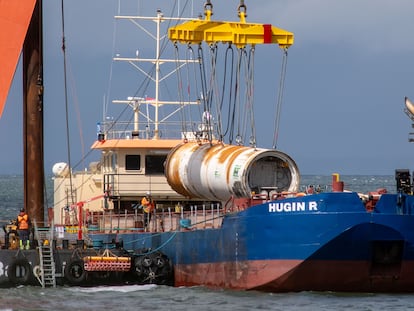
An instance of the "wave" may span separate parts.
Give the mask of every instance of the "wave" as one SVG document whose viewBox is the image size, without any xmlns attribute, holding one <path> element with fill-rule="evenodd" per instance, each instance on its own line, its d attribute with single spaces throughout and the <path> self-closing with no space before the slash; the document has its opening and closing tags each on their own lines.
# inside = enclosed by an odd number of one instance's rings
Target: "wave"
<svg viewBox="0 0 414 311">
<path fill-rule="evenodd" d="M 140 291 L 148 291 L 153 289 L 157 287 L 157 285 L 153 284 L 149 284 L 145 285 L 132 285 L 112 286 L 108 286 L 86 287 L 71 287 L 66 289 L 73 292 L 89 293 L 110 292 L 115 292 L 126 293 Z"/>
</svg>

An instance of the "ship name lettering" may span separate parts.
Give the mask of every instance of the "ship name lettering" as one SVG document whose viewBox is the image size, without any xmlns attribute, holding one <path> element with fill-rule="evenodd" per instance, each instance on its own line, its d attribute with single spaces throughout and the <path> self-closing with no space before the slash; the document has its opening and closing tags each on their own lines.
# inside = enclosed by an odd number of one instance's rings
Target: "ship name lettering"
<svg viewBox="0 0 414 311">
<path fill-rule="evenodd" d="M 317 201 L 311 201 L 309 202 L 285 202 L 269 203 L 268 208 L 269 208 L 269 212 L 291 212 L 312 211 L 318 211 L 317 205 Z"/>
</svg>

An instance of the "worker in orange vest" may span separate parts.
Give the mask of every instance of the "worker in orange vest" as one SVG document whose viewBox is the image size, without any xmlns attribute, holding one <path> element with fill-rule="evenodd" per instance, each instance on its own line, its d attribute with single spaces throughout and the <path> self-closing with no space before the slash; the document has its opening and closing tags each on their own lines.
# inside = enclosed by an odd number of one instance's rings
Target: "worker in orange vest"
<svg viewBox="0 0 414 311">
<path fill-rule="evenodd" d="M 29 235 L 30 225 L 30 220 L 28 215 L 23 208 L 22 208 L 17 218 L 17 230 L 20 241 L 20 249 L 30 249 Z"/>
<path fill-rule="evenodd" d="M 145 197 L 142 198 L 141 203 L 141 208 L 143 209 L 144 219 L 144 227 L 147 228 L 147 226 L 149 223 L 151 219 L 151 215 L 155 207 L 152 197 L 150 192 L 147 192 Z"/>
</svg>

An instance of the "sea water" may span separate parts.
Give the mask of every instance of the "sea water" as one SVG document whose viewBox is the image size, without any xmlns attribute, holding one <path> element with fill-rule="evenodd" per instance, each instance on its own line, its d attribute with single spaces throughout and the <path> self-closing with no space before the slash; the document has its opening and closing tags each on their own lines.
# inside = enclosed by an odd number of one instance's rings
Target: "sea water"
<svg viewBox="0 0 414 311">
<path fill-rule="evenodd" d="M 66 287 L 50 288 L 32 287 L 28 286 L 1 290 L 0 299 L 0 310 L 57 310 L 61 311 L 70 310 L 80 311 L 85 310 L 166 310 L 175 310 L 179 311 L 188 310 L 234 311 L 271 310 L 289 311 L 322 310 L 351 310 L 355 311 L 362 310 L 407 310 L 414 309 L 414 295 L 406 294 L 379 294 L 365 293 L 359 294 L 324 292 L 307 292 L 274 294 L 248 291 L 218 290 L 207 289 L 202 287 L 181 287 L 177 288 L 164 286 L 150 285 L 130 285 L 128 286 L 114 286 L 83 288 L 77 287 Z"/>
<path fill-rule="evenodd" d="M 78 287 L 63 287 L 42 289 L 41 287 L 21 286 L 14 288 L 0 289 L 0 310 L 74 310 L 78 311 L 87 310 L 195 310 L 199 311 L 210 310 L 214 311 L 271 310 L 295 311 L 311 310 L 414 310 L 414 295 L 408 294 L 339 293 L 331 292 L 307 292 L 274 294 L 251 291 L 215 290 L 202 287 L 174 287 L 151 285 L 130 285 L 126 286 L 106 286 L 82 288 Z M 4 222 L 15 217 L 23 203 L 23 181 L 21 176 L 0 176 L 0 220 Z M 345 183 L 345 189 L 353 190 L 363 193 L 385 187 L 389 192 L 395 192 L 395 176 L 344 176 L 339 177 Z M 328 188 L 332 180 L 331 176 L 308 175 L 302 177 L 301 185 L 302 189 L 311 184 Z M 47 200 L 51 201 L 48 195 Z"/>
</svg>

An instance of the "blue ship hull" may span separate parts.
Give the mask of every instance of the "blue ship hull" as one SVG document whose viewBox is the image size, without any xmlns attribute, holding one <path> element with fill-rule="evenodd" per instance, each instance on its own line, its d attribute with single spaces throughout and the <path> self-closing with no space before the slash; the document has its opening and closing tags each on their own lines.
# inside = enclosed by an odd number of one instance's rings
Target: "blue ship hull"
<svg viewBox="0 0 414 311">
<path fill-rule="evenodd" d="M 101 239 L 109 243 L 111 239 L 122 240 L 125 248 L 130 250 L 146 248 L 153 250 L 160 250 L 173 261 L 175 273 L 175 286 L 202 285 L 215 287 L 278 292 L 308 290 L 414 292 L 414 214 L 414 197 L 409 195 L 383 194 L 372 212 L 367 211 L 363 203 L 356 193 L 322 193 L 308 196 L 280 200 L 253 206 L 243 211 L 225 214 L 221 229 L 184 230 L 172 232 L 144 233 L 131 233 L 114 235 L 102 234 L 95 234 L 93 239 Z"/>
</svg>

